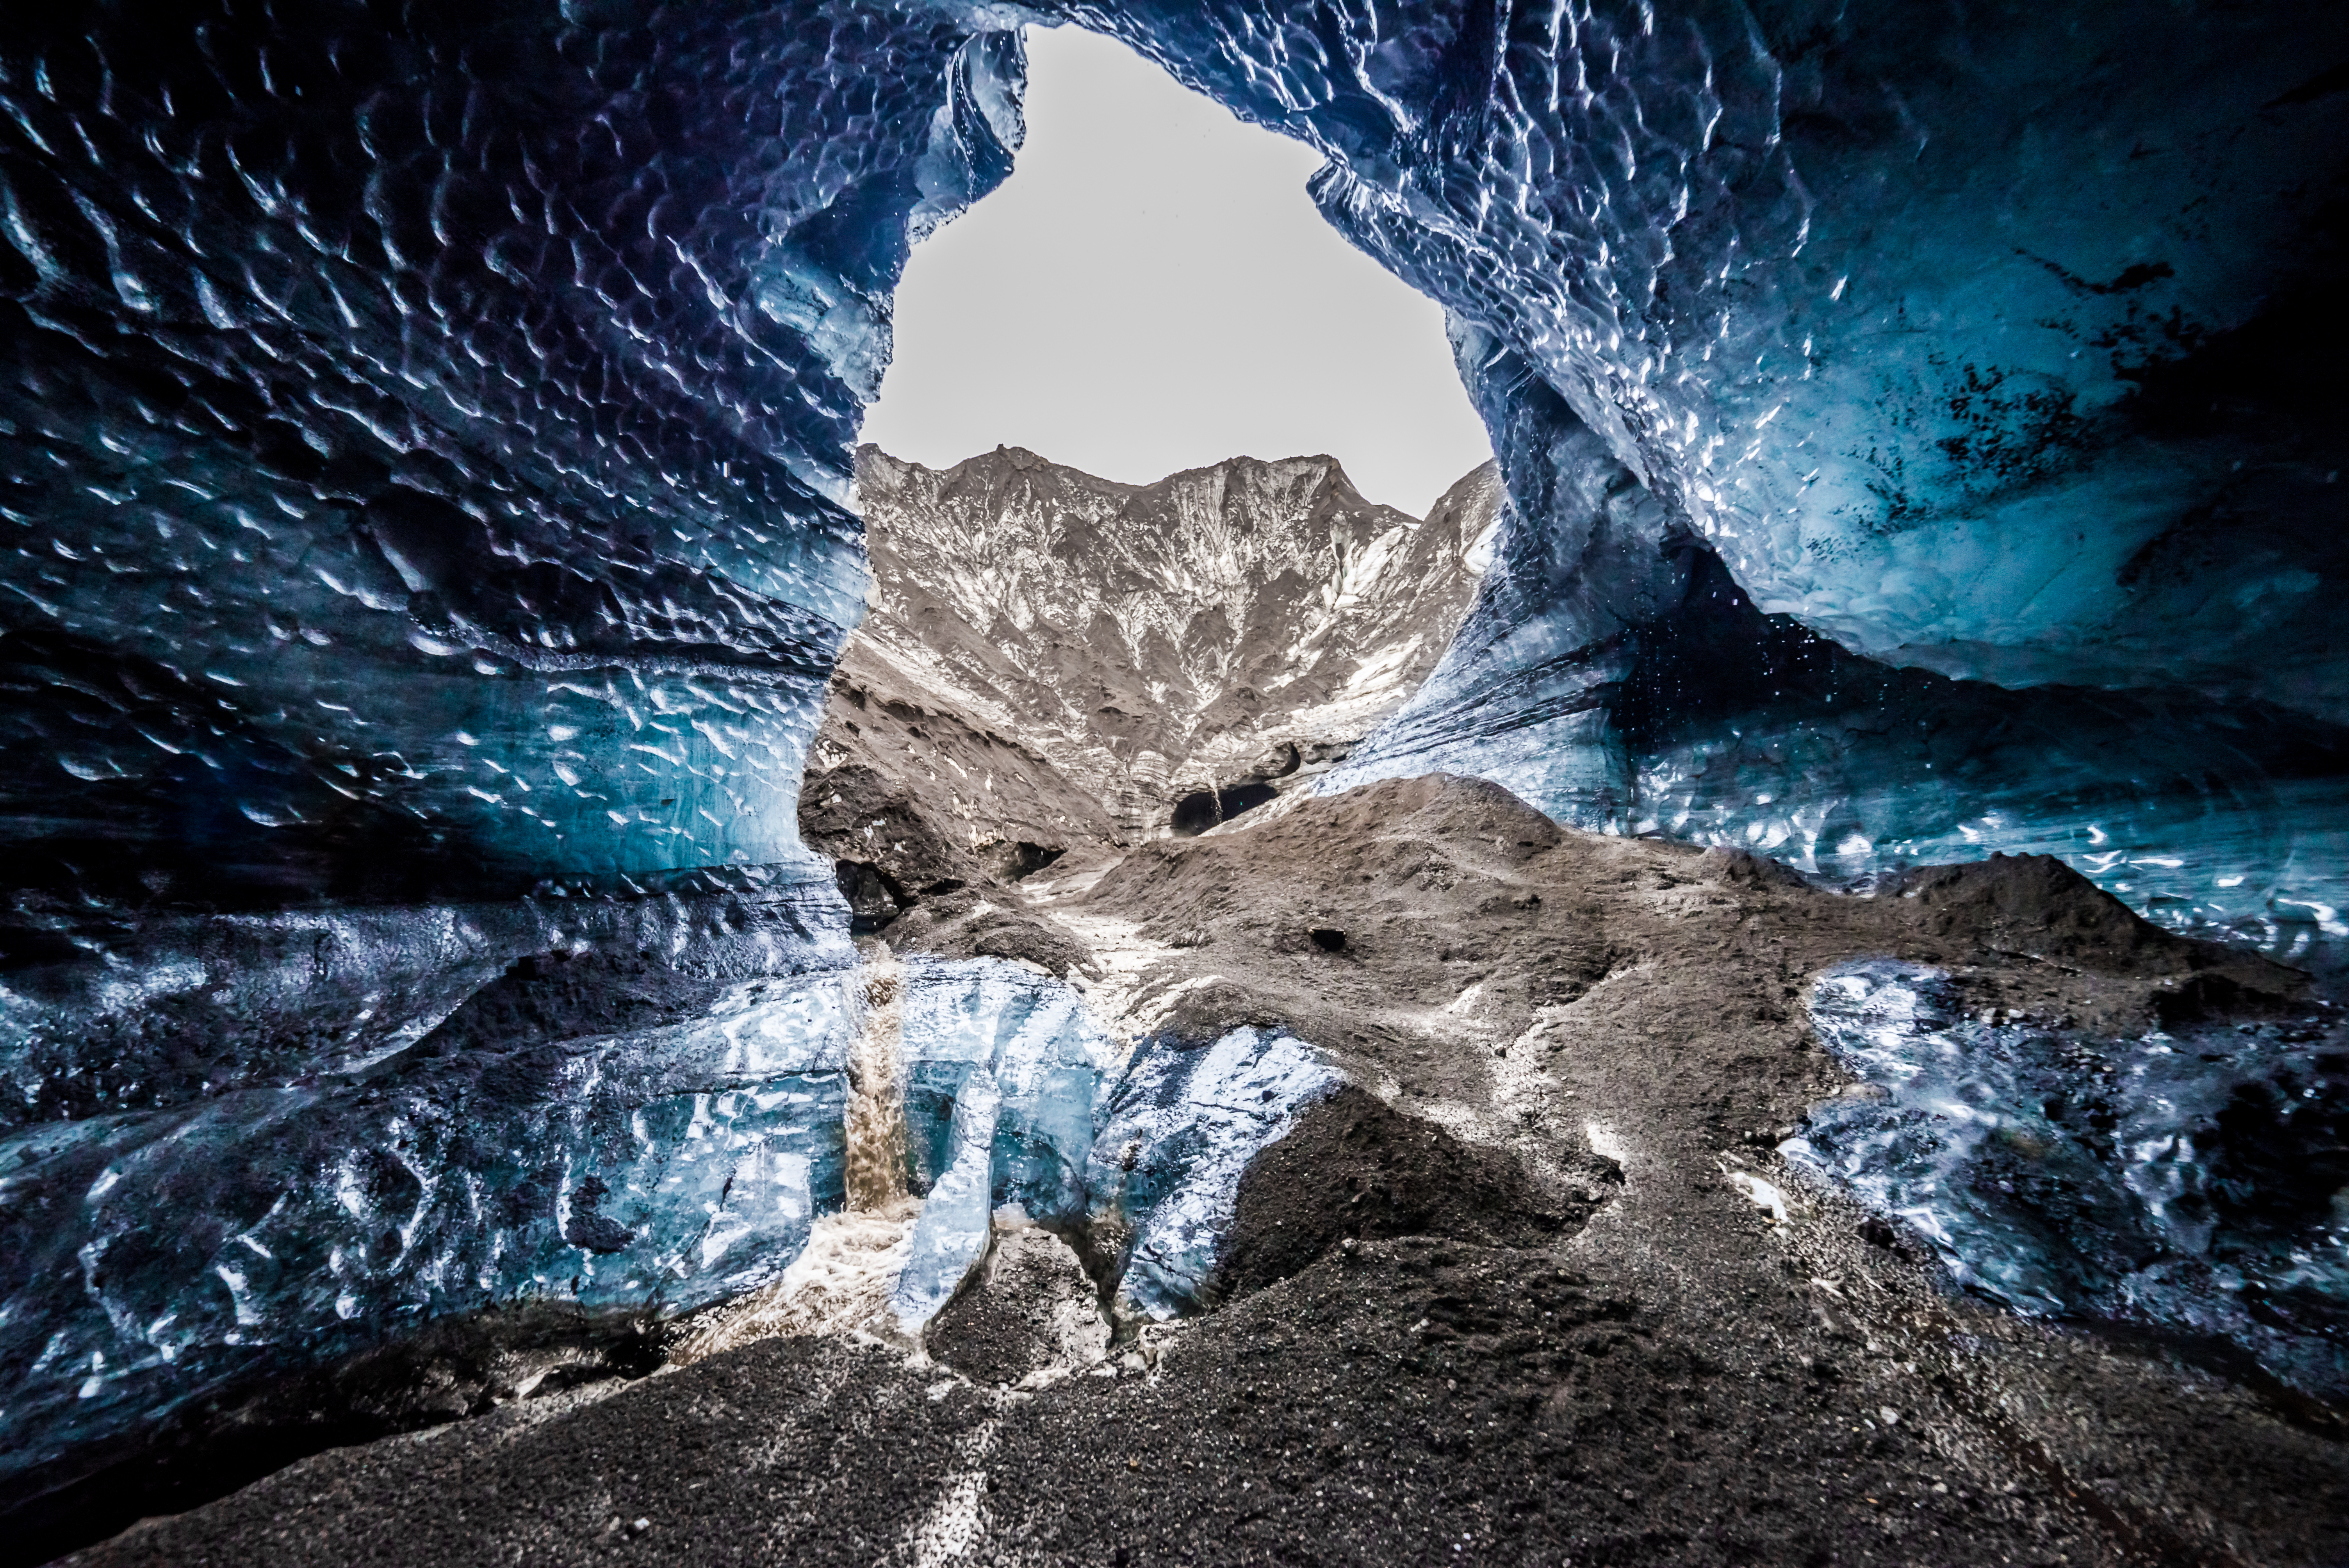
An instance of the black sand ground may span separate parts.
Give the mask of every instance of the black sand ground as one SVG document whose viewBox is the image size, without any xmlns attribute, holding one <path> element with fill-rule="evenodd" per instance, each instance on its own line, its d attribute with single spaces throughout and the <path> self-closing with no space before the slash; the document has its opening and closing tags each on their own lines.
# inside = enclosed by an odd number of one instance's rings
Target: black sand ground
<svg viewBox="0 0 2349 1568">
<path fill-rule="evenodd" d="M 1236 1022 L 1280 1022 L 1334 1052 L 1357 1084 L 1249 1175 L 1229 1249 L 1221 1309 L 1072 1380 L 1021 1395 L 833 1342 L 769 1341 L 618 1387 L 523 1403 L 430 1433 L 316 1456 L 192 1513 L 153 1522 L 73 1560 L 92 1564 L 643 1563 L 2322 1564 L 2349 1563 L 2349 1452 L 2339 1415 L 2194 1351 L 2026 1321 L 1950 1293 L 1917 1247 L 1783 1168 L 1769 1148 L 1841 1081 L 1803 1022 L 1808 978 L 1837 960 L 1878 954 L 1946 965 L 1981 1005 L 2108 1032 L 2211 1007 L 2308 1010 L 2292 971 L 2158 933 L 2054 862 L 2011 861 L 1919 876 L 1867 898 L 1829 893 L 1751 857 L 1565 832 L 1490 784 L 1443 779 L 1375 785 L 1240 832 L 1141 847 L 1055 908 L 1125 920 L 1168 944 L 1160 978 L 1198 980 L 1166 1026 L 1202 1039 Z M 1786 1189 L 1792 1216 L 1773 1225 L 1729 1179 L 1743 1171 Z"/>
</svg>

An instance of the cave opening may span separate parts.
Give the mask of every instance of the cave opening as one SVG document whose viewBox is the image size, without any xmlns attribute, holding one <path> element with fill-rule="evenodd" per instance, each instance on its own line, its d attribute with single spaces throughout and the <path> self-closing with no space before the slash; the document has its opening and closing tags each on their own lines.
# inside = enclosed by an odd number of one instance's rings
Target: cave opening
<svg viewBox="0 0 2349 1568">
<path fill-rule="evenodd" d="M 1175 804 L 1170 824 L 1172 833 L 1177 837 L 1195 836 L 1216 825 L 1223 820 L 1216 793 L 1211 790 L 1200 790 L 1183 796 Z"/>
<path fill-rule="evenodd" d="M 1075 26 L 1026 28 L 1025 138 L 1005 182 L 914 248 L 894 295 L 891 359 L 860 438 L 896 458 L 940 469 L 1005 446 L 1121 483 L 1140 484 L 1246 454 L 1267 459 L 1320 453 L 1337 457 L 1361 494 L 1416 516 L 1491 454 L 1490 438 L 1461 383 L 1440 305 L 1347 242 L 1318 209 L 1307 188 L 1324 158 L 1305 142 L 1245 121 L 1115 39 Z"/>
<path fill-rule="evenodd" d="M 843 1255 L 933 1304 L 979 1303 L 1027 1238 L 1135 1236 L 1211 1284 L 1208 1226 L 1266 1149 L 1392 1142 L 1330 1092 L 1347 1072 L 1557 1159 L 1544 1201 L 1603 1202 L 1640 1150 L 1693 1146 L 1724 1181 L 1657 1182 L 1653 1227 L 1599 1226 L 1588 1278 L 1705 1288 L 1631 1304 L 1722 1364 L 1812 1367 L 1844 1396 L 1802 1449 L 1839 1466 L 1792 1537 L 1864 1534 L 1910 1494 L 1953 1550 L 1988 1558 L 2130 1462 L 2103 1411 L 2153 1408 L 2153 1378 L 2204 1404 L 2176 1464 L 2131 1471 L 2112 1551 L 2172 1552 L 2169 1527 L 2239 1492 L 2246 1519 L 2307 1498 L 2292 1435 L 2202 1384 L 2241 1360 L 2339 1387 L 2344 779 L 2333 319 L 2342 27 L 2265 5 L 1962 16 L 1924 5 L 1789 34 L 1792 8 L 1587 6 L 1547 41 L 1511 7 L 61 7 L 0 38 L 0 510 L 17 529 L 0 654 L 16 885 L 0 922 L 11 1069 L 0 1508 L 22 1557 L 180 1511 L 252 1461 L 653 1369 L 709 1309 L 817 1245 L 869 1047 L 899 1051 L 922 1149 L 958 1161 L 920 1247 Z M 1469 450 L 1432 450 L 1425 406 L 1466 416 L 1434 311 L 1366 257 L 1444 300 L 1514 517 L 1480 621 L 1391 729 L 1473 553 L 1457 509 L 1406 527 L 1343 498 L 1307 459 L 1194 469 L 1104 534 L 947 515 L 895 555 L 936 567 L 926 599 L 876 550 L 868 575 L 845 454 L 865 438 L 936 463 L 1015 440 L 1111 476 L 1068 509 L 1236 452 L 1342 451 L 1371 494 L 1416 511 Z M 1587 1339 L 1631 1309 L 1513 1243 L 1362 1248 L 1350 1213 L 1315 1243 L 1385 1337 L 1463 1291 Z M 531 1415 L 567 1525 L 678 1560 L 740 1528 L 718 1501 L 662 1508 L 744 1465 L 699 1439 L 608 1516 L 573 1417 Z M 1296 1412 L 1185 1457 L 1179 1439 L 1268 1379 L 1317 1377 L 1310 1323 L 1189 1340 L 1163 1426 L 1203 1489 L 1278 1463 Z M 1111 107 L 1148 118 L 1114 60 L 1211 121 L 1266 178 L 1054 127 L 1055 52 Z M 1978 1338 L 1985 1384 L 2022 1412 L 1987 1426 L 1887 1369 L 1965 1310 L 2062 1308 L 2067 1346 Z M 1125 1527 L 1080 1484 L 1014 1465 L 980 1511 L 891 1517 L 903 1486 L 864 1488 L 867 1539 L 904 1528 Z M 1012 168 L 1025 15 L 1082 13 L 1264 123 L 1311 131 L 1319 158 L 1174 86 L 1123 45 L 1042 30 L 1022 181 L 927 238 Z M 1328 599 L 1226 546 L 1245 493 L 1309 495 Z M 1625 1540 L 1673 1539 L 1686 1485 L 1542 1497 L 1526 1518 L 1621 1517 Z M 1210 1297 L 1083 1253 L 1061 1272 L 1106 1315 L 1164 1319 Z M 1782 1323 L 1719 1309 L 1802 1256 L 1868 1266 Z M 1476 1505 L 1523 1468 L 1486 1446 L 1421 1490 Z M 1731 1459 L 1767 1451 L 1784 1402 L 1719 1398 Z M 1293 820 L 1228 850 L 1153 858 L 1147 838 Z M 1363 607 L 1345 645 L 1246 595 Z M 1060 483 L 1032 451 L 936 492 Z M 1578 1030 L 1654 1092 L 1575 1082 Z M 843 640 L 972 623 L 911 663 Z M 340 1485 L 280 1527 L 370 1529 Z M 1164 1000 L 1166 1026 L 1120 1053 L 1104 1018 Z M 1056 157 L 1079 199 L 1055 217 L 1022 203 Z M 1490 1367 L 1458 1343 L 1455 1415 L 1485 1401 Z M 1316 1208 L 1361 1201 L 1389 1169 L 1355 1160 Z M 1785 1203 L 1781 1161 L 1847 1190 Z M 1875 1374 L 1845 1352 L 1856 1324 L 1890 1343 Z M 1394 851 L 1402 833 L 1456 844 L 1445 864 Z"/>
<path fill-rule="evenodd" d="M 1176 801 L 1170 820 L 1170 830 L 1176 838 L 1195 836 L 1277 799 L 1278 791 L 1268 783 L 1251 780 L 1217 789 L 1203 789 L 1187 793 Z"/>
</svg>

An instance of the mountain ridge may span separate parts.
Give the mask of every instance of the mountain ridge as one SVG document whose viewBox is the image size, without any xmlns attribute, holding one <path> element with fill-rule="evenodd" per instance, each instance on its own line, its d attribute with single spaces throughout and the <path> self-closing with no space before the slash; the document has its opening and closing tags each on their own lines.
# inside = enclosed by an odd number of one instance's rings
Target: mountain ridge
<svg viewBox="0 0 2349 1568">
<path fill-rule="evenodd" d="M 961 886 L 1081 843 L 1127 843 L 1214 824 L 1235 790 L 1254 802 L 1324 770 L 1415 689 L 1441 655 L 1473 599 L 1506 497 L 1494 465 L 1479 465 L 1419 518 L 1362 498 L 1334 457 L 1233 458 L 1138 485 L 1101 479 L 1009 445 L 936 470 L 865 446 L 857 452 L 857 499 L 865 514 L 873 579 L 867 614 L 835 670 L 802 798 L 802 836 L 839 861 L 872 869 L 899 904 L 925 890 Z"/>
</svg>

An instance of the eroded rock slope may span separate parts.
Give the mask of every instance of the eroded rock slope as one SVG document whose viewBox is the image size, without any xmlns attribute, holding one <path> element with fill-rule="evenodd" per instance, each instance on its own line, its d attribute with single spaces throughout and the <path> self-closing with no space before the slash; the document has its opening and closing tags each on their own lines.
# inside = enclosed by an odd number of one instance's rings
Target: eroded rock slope
<svg viewBox="0 0 2349 1568">
<path fill-rule="evenodd" d="M 936 472 L 865 447 L 857 476 L 874 578 L 871 609 L 833 676 L 802 795 L 801 827 L 807 842 L 873 873 L 845 884 L 867 917 L 984 880 L 1013 881 L 1057 851 L 1203 829 L 1325 769 L 1414 690 L 1442 654 L 1472 600 L 1505 494 L 1489 464 L 1465 476 L 1421 520 L 1362 499 L 1332 458 L 1236 459 L 1138 487 L 1101 480 L 1007 448 Z"/>
</svg>

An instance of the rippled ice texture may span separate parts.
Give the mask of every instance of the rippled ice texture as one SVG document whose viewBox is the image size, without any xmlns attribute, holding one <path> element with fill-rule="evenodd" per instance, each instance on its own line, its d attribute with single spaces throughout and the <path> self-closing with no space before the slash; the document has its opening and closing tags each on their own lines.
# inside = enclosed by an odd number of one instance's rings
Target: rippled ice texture
<svg viewBox="0 0 2349 1568">
<path fill-rule="evenodd" d="M 888 296 L 911 243 L 1004 177 L 1020 134 L 1019 38 L 925 6 L 549 4 L 386 10 L 330 1 L 295 7 L 49 8 L 0 29 L 0 852 L 7 869 L 0 929 L 0 1412 L 16 1470 L 247 1374 L 336 1353 L 418 1317 L 543 1292 L 601 1305 L 677 1307 L 760 1281 L 788 1262 L 815 1210 L 838 1204 L 845 907 L 793 829 L 798 778 L 826 675 L 866 591 L 857 521 L 843 508 L 855 428 L 888 356 Z"/>
<path fill-rule="evenodd" d="M 4 1410 L 10 1439 L 0 1483 L 70 1449 L 233 1384 L 367 1346 L 392 1326 L 525 1297 L 679 1312 L 768 1281 L 798 1252 L 815 1215 L 843 1202 L 845 1067 L 856 1024 L 853 979 L 842 970 L 678 982 L 666 966 L 621 975 L 620 997 L 595 990 L 595 1026 L 570 1036 L 543 1022 L 556 971 L 601 964 L 584 939 L 580 954 L 528 959 L 410 1047 L 373 1061 L 314 1064 L 295 1076 L 226 1088 L 164 1109 L 116 1110 L 32 1123 L 0 1140 L 0 1253 L 11 1261 L 0 1309 L 0 1363 L 11 1370 Z M 610 1021 L 667 980 L 671 1021 L 614 1033 Z M 761 945 L 708 939 L 700 951 L 732 954 L 754 973 Z M 825 951 L 802 931 L 801 952 Z"/>
<path fill-rule="evenodd" d="M 281 1190 L 318 1194 L 350 1151 L 397 1149 L 365 1074 L 480 1074 L 484 1128 L 554 1128 L 576 1086 L 492 1064 L 594 1034 L 544 966 L 562 952 L 652 998 L 614 1039 L 692 1024 L 727 985 L 834 968 L 845 911 L 794 841 L 794 793 L 824 674 L 867 588 L 844 490 L 854 427 L 888 357 L 888 299 L 909 244 L 1003 178 L 1020 134 L 1019 23 L 1065 17 L 1112 31 L 1244 114 L 1328 152 L 1314 196 L 1355 242 L 1444 304 L 1515 502 L 1498 562 L 1446 664 L 1361 758 L 1361 771 L 1488 771 L 1568 821 L 1754 843 L 1826 871 L 1997 847 L 2053 847 L 2155 914 L 2227 920 L 2285 953 L 2338 933 L 2349 654 L 2335 624 L 2344 568 L 2341 196 L 2349 10 L 2276 0 L 2219 8 L 1659 0 L 1523 6 L 1433 0 L 1275 7 L 1245 0 L 748 5 L 233 5 L 26 8 L 0 35 L 0 1051 L 12 1131 L 55 1181 L 11 1174 L 4 1222 L 26 1237 L 99 1235 L 118 1126 L 187 1234 L 141 1242 L 304 1300 L 335 1304 L 333 1220 L 252 1246 L 226 1150 L 289 1149 Z M 7 1351 L 7 1421 L 49 1420 L 99 1337 Z M 28 1240 L 7 1251 L 9 1297 L 61 1304 L 82 1265 Z M 502 1232 L 485 1205 L 420 1309 L 488 1298 L 474 1263 Z M 91 1400 L 168 1401 L 209 1373 L 107 1381 Z M 627 1094 L 752 1093 L 704 1063 Z M 418 1190 L 460 1187 L 456 1144 L 419 1146 Z M 148 1346 L 167 1306 L 136 1295 L 115 1339 Z"/>
<path fill-rule="evenodd" d="M 330 5 L 284 14 L 195 6 L 119 26 L 20 17 L 0 57 L 8 334 L 0 353 L 0 499 L 10 539 L 6 812 L 25 881 L 206 903 L 374 892 L 791 860 L 794 784 L 823 679 L 866 589 L 855 522 L 843 509 L 852 438 L 888 355 L 887 299 L 911 241 L 1002 178 L 1019 134 L 1018 40 L 917 11 L 521 5 L 388 24 L 368 9 Z"/>
<path fill-rule="evenodd" d="M 1878 959 L 1844 966 L 1815 982 L 1809 1012 L 1824 1045 L 1861 1080 L 1858 1092 L 1816 1109 L 1785 1153 L 1845 1182 L 1873 1210 L 1903 1219 L 1931 1242 L 1960 1283 L 2027 1314 L 2102 1317 L 2174 1336 L 2233 1342 L 2280 1376 L 2331 1396 L 2349 1390 L 2349 1040 L 2331 1019 L 2106 1039 L 2039 1025 L 1968 1017 L 1946 975 L 1924 966 Z"/>
<path fill-rule="evenodd" d="M 2317 72 L 2349 49 L 2349 15 L 2304 3 L 2168 10 L 1682 4 L 1333 7 L 1269 18 L 1241 4 L 1087 7 L 1230 101 L 1331 150 L 1316 197 L 1356 242 L 1451 307 L 1463 369 L 1493 432 L 1516 513 L 1477 611 L 1429 686 L 1330 787 L 1440 767 L 1492 776 L 1569 822 L 1754 846 L 1845 874 L 2002 849 L 2056 851 L 2157 917 L 2229 923 L 2279 953 L 2344 936 L 2349 653 L 2330 609 L 2348 575 L 2343 418 L 2340 201 L 2349 100 Z"/>
</svg>

